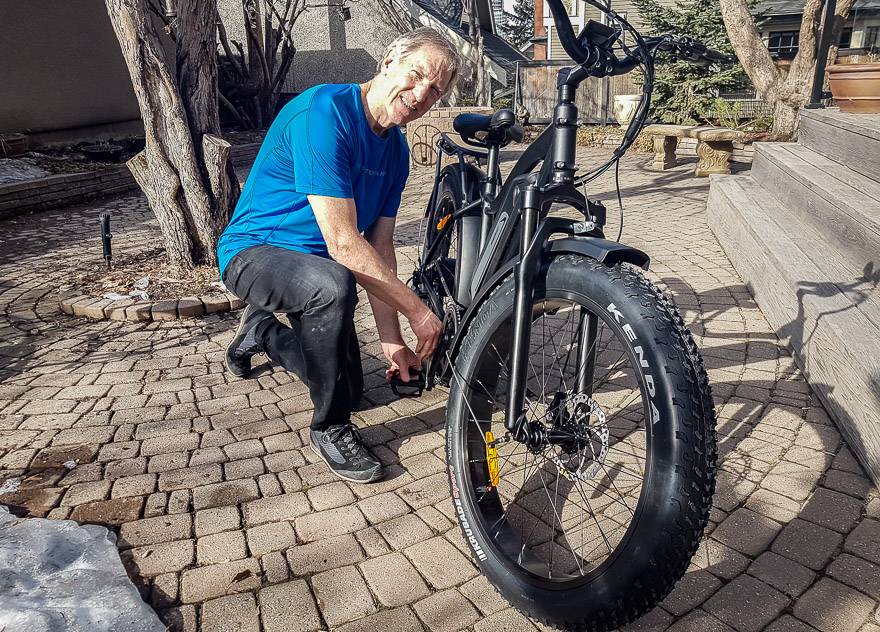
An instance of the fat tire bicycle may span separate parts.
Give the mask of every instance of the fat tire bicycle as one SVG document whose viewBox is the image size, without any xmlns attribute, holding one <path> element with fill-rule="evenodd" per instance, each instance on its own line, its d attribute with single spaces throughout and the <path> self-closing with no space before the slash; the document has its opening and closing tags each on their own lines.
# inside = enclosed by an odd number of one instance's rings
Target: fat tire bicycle
<svg viewBox="0 0 880 632">
<path fill-rule="evenodd" d="M 512 111 L 504 108 L 490 116 L 462 114 L 453 123 L 467 147 L 440 135 L 434 185 L 424 217 L 424 241 L 418 265 L 410 281 L 415 292 L 443 320 L 444 330 L 438 348 L 422 374 L 426 387 L 449 386 L 446 429 L 447 464 L 452 499 L 463 534 L 480 569 L 505 598 L 524 613 L 550 624 L 576 630 L 608 630 L 637 619 L 664 598 L 684 573 L 702 538 L 715 488 L 716 451 L 714 407 L 709 382 L 697 347 L 671 299 L 658 290 L 641 272 L 650 265 L 647 253 L 604 237 L 605 206 L 586 197 L 578 188 L 617 163 L 646 121 L 653 79 L 654 55 L 660 50 L 699 64 L 724 63 L 727 57 L 693 40 L 668 35 L 644 38 L 623 18 L 597 0 L 586 0 L 608 16 L 609 25 L 591 21 L 576 37 L 560 0 L 548 0 L 562 45 L 576 64 L 559 71 L 553 121 L 518 159 L 505 181 L 500 176 L 499 149 L 524 137 Z M 574 93 L 585 78 L 622 74 L 640 66 L 644 78 L 643 101 L 610 161 L 580 175 L 574 157 L 578 116 Z M 552 215 L 553 204 L 577 209 L 582 221 Z M 635 44 L 628 48 L 620 36 L 630 32 Z"/>
</svg>

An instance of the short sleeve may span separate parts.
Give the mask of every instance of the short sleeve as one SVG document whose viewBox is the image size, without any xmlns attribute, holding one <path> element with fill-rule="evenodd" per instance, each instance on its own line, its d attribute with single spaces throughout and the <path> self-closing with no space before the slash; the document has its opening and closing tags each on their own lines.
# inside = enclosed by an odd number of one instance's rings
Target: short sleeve
<svg viewBox="0 0 880 632">
<path fill-rule="evenodd" d="M 285 141 L 292 154 L 296 192 L 306 195 L 323 195 L 331 197 L 353 198 L 351 165 L 353 135 L 349 129 L 350 121 L 334 98 L 335 92 L 325 88 L 316 91 L 308 108 L 303 114 L 290 122 L 285 131 Z"/>
<path fill-rule="evenodd" d="M 380 213 L 381 217 L 396 217 L 400 206 L 402 193 L 409 175 L 409 157 L 408 150 L 405 144 L 403 146 L 403 157 L 401 158 L 400 165 L 397 171 L 398 175 L 385 202 Z"/>
</svg>

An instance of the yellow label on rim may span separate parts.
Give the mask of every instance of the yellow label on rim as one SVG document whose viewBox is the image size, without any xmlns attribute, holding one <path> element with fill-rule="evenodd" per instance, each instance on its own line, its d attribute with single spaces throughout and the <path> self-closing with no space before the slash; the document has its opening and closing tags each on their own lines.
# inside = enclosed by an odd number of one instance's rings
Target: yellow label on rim
<svg viewBox="0 0 880 632">
<path fill-rule="evenodd" d="M 441 232 L 449 220 L 452 216 L 452 214 L 447 214 L 440 219 L 437 224 L 437 230 Z"/>
<path fill-rule="evenodd" d="M 496 487 L 500 484 L 500 479 L 497 449 L 494 444 L 495 439 L 493 434 L 490 430 L 485 433 L 486 443 L 486 451 L 488 468 L 491 484 Z"/>
</svg>

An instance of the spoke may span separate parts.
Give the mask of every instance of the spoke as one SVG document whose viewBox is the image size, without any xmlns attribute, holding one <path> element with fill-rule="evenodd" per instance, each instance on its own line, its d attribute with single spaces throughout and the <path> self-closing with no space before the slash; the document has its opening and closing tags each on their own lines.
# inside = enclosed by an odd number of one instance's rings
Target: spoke
<svg viewBox="0 0 880 632">
<path fill-rule="evenodd" d="M 607 487 L 603 488 L 591 480 L 577 479 L 581 483 L 586 486 L 591 490 L 609 499 L 612 503 L 616 503 L 628 509 L 630 509 L 628 505 L 620 499 L 617 498 L 606 491 Z"/>
<path fill-rule="evenodd" d="M 626 501 L 626 495 L 622 494 L 619 489 L 618 489 L 613 477 L 609 474 L 606 468 L 604 463 L 600 462 L 600 465 L 605 473 L 605 475 L 608 479 L 613 487 L 620 497 L 624 506 L 629 510 L 632 517 L 634 517 L 634 509 L 629 507 L 628 503 Z"/>
<path fill-rule="evenodd" d="M 597 518 L 595 513 L 592 509 L 592 505 L 586 497 L 580 480 L 576 479 L 575 487 L 577 488 L 580 495 L 589 508 L 590 513 L 600 533 L 608 548 L 609 554 L 613 552 L 613 550 L 608 539 Z"/>
<path fill-rule="evenodd" d="M 476 422 L 477 417 L 471 406 L 467 396 L 468 390 L 453 363 L 448 351 L 446 353 L 447 361 L 452 369 L 453 376 L 459 381 L 459 387 L 462 392 L 462 396 L 466 404 L 472 418 L 477 424 L 481 431 L 485 443 L 485 432 L 482 432 L 482 428 L 480 427 L 479 422 Z"/>
<path fill-rule="evenodd" d="M 523 542 L 523 545 L 520 550 L 520 560 L 521 558 L 526 546 L 531 539 L 531 537 L 538 525 L 538 524 L 543 522 L 540 516 L 535 516 L 536 519 L 532 528 L 529 532 L 526 538 Z M 541 474 L 541 469 L 540 464 L 536 469 L 536 473 L 541 479 L 542 485 L 544 485 L 543 477 Z M 534 457 L 533 462 L 537 462 L 538 455 L 536 454 Z M 525 509 L 523 509 L 530 514 L 532 513 Z M 522 487 L 525 488 L 525 481 Z"/>
<path fill-rule="evenodd" d="M 556 344 L 555 338 L 551 335 L 550 340 L 554 350 L 554 362 L 550 368 L 550 374 L 552 377 L 553 367 L 554 365 L 558 364 L 559 356 L 559 349 Z M 565 391 L 569 391 L 570 390 L 565 380 L 564 374 L 560 368 L 561 383 Z M 574 312 L 574 309 L 569 309 L 566 321 L 561 329 L 564 329 L 566 324 L 570 321 L 571 316 Z"/>
<path fill-rule="evenodd" d="M 556 504 L 550 496 L 549 490 L 544 480 L 543 476 L 541 476 L 541 482 L 548 499 L 548 505 L 552 507 L 553 515 L 555 520 L 551 526 L 551 531 L 554 525 L 558 522 L 561 531 L 566 540 L 568 539 L 568 534 L 564 527 L 562 519 L 557 510 Z M 552 576 L 553 545 L 555 541 L 555 531 L 552 535 L 550 543 L 550 559 L 548 567 L 548 574 L 551 578 Z M 558 489 L 560 473 L 557 465 L 545 458 L 546 462 L 551 464 L 556 472 L 556 483 L 554 493 L 554 497 L 558 497 Z M 569 549 L 576 560 L 578 558 L 570 546 Z"/>
<path fill-rule="evenodd" d="M 629 469 L 620 464 L 614 464 L 605 466 L 622 473 L 629 474 L 635 478 L 642 479 L 644 476 L 644 472 L 637 472 Z M 609 448 L 610 453 L 611 448 Z"/>
<path fill-rule="evenodd" d="M 502 369 L 506 373 L 508 380 L 508 385 L 510 380 L 510 371 L 505 360 L 502 357 L 495 344 L 492 342 L 492 347 L 499 361 L 502 365 Z M 529 412 L 535 416 L 538 402 L 531 402 L 524 392 L 524 401 L 529 408 Z M 504 410 L 505 407 L 501 406 L 493 397 L 493 402 L 495 402 L 499 409 Z M 501 371 L 499 371 L 499 379 L 501 376 Z M 531 361 L 528 362 L 531 366 Z M 525 391 L 528 391 L 527 387 Z"/>
</svg>

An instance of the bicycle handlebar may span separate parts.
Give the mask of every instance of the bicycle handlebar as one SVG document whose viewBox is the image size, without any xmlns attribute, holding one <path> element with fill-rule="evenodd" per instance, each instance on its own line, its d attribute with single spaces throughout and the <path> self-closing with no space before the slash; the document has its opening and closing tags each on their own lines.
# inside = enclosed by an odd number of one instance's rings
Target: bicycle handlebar
<svg viewBox="0 0 880 632">
<path fill-rule="evenodd" d="M 562 1 L 563 0 L 547 0 L 554 22 L 560 42 L 568 55 L 576 62 L 580 65 L 590 65 L 596 60 L 591 60 L 591 54 L 598 52 L 586 48 L 579 43 L 574 33 L 572 25 Z"/>
<path fill-rule="evenodd" d="M 605 25 L 591 21 L 580 35 L 576 37 L 562 0 L 547 0 L 560 42 L 568 55 L 581 67 L 589 68 L 592 76 L 608 76 L 625 74 L 644 62 L 641 49 L 637 48 L 622 59 L 617 58 L 611 48 L 620 33 Z M 736 58 L 707 47 L 700 42 L 688 37 L 678 37 L 670 35 L 662 35 L 655 37 L 647 37 L 642 40 L 651 53 L 657 49 L 669 52 L 684 61 L 705 67 L 715 63 L 721 64 L 734 62 Z"/>
</svg>

